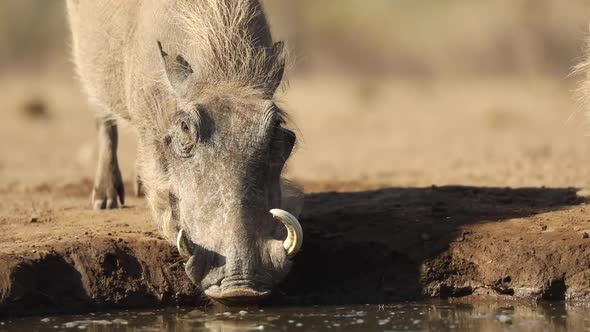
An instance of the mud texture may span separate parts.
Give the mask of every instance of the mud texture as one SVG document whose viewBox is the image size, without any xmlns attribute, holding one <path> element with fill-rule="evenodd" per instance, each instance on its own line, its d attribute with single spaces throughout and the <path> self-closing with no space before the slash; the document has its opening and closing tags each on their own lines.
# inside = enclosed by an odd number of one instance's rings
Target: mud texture
<svg viewBox="0 0 590 332">
<path fill-rule="evenodd" d="M 590 300 L 590 222 L 585 198 L 573 188 L 522 188 L 444 187 L 375 189 L 354 184 L 310 183 L 305 186 L 311 191 L 336 190 L 308 194 L 301 221 L 306 235 L 303 250 L 296 258 L 292 272 L 276 291 L 271 304 L 343 304 L 380 303 L 425 297 L 497 296 L 503 298 Z M 12 190 L 1 192 L 0 243 L 0 310 L 3 316 L 41 313 L 65 313 L 125 307 L 145 307 L 180 304 L 197 306 L 209 304 L 183 273 L 182 262 L 175 249 L 159 236 L 143 200 L 132 199 L 125 208 L 116 211 L 96 212 L 89 209 L 87 193 L 91 182 L 87 181 L 62 187 L 43 186 L 18 194 Z"/>
</svg>

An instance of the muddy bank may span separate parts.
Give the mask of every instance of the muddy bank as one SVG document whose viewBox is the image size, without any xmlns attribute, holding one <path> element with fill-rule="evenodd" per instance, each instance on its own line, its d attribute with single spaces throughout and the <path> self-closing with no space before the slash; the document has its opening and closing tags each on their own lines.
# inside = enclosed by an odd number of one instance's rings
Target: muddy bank
<svg viewBox="0 0 590 332">
<path fill-rule="evenodd" d="M 578 196 L 575 188 L 540 188 L 516 189 L 469 187 L 390 188 L 370 191 L 358 185 L 311 184 L 308 188 L 348 191 L 308 194 L 301 221 L 306 235 L 303 250 L 297 257 L 291 274 L 277 289 L 273 302 L 293 304 L 330 304 L 379 303 L 424 297 L 495 296 L 511 298 L 590 300 L 590 217 L 585 198 Z M 3 314 L 60 313 L 122 307 L 142 307 L 177 304 L 200 305 L 207 303 L 184 274 L 181 260 L 174 248 L 159 237 L 143 200 L 131 200 L 125 209 L 100 213 L 88 210 L 86 183 L 63 187 L 43 186 L 16 194 L 3 191 L 0 207 L 0 309 Z"/>
<path fill-rule="evenodd" d="M 424 296 L 447 297 L 474 295 L 493 295 L 523 298 L 589 300 L 590 239 L 585 235 L 590 226 L 590 217 L 586 216 L 584 199 L 577 196 L 575 189 L 513 189 L 466 187 L 432 187 L 428 188 L 399 188 L 350 193 L 321 193 L 307 196 L 306 207 L 303 220 L 307 237 L 305 249 L 298 258 L 298 264 L 285 284 L 285 293 L 305 296 L 307 303 L 365 303 L 381 303 Z"/>
</svg>

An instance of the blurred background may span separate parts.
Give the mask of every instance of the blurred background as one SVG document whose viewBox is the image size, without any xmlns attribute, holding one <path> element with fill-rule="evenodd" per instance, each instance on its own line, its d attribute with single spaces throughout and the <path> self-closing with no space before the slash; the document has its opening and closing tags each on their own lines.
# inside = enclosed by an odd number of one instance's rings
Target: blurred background
<svg viewBox="0 0 590 332">
<path fill-rule="evenodd" d="M 573 66 L 582 59 L 590 18 L 590 0 L 502 0 L 484 1 L 462 0 L 265 0 L 264 4 L 276 38 L 286 40 L 294 58 L 281 100 L 299 134 L 299 144 L 288 170 L 290 176 L 303 182 L 315 183 L 329 189 L 339 189 L 337 183 L 360 183 L 378 186 L 421 186 L 452 184 L 492 186 L 587 186 L 590 181 L 590 142 L 588 120 L 572 98 L 580 76 L 570 76 Z M 96 148 L 93 117 L 72 69 L 64 1 L 28 0 L 3 0 L 0 4 L 0 116 L 0 186 L 7 191 L 91 179 L 94 173 Z M 121 137 L 120 157 L 125 179 L 131 180 L 135 153 L 133 134 L 127 133 Z"/>
<path fill-rule="evenodd" d="M 349 75 L 386 76 L 398 79 L 431 79 L 443 76 L 461 76 L 474 77 L 506 75 L 542 75 L 563 78 L 580 55 L 581 45 L 589 20 L 590 2 L 582 0 L 563 1 L 553 0 L 498 0 L 483 2 L 464 0 L 372 0 L 368 3 L 361 0 L 346 0 L 337 2 L 325 0 L 266 0 L 264 4 L 272 23 L 276 38 L 286 39 L 298 57 L 297 72 L 302 74 L 319 69 L 343 72 Z M 64 1 L 18 0 L 4 0 L 0 6 L 0 40 L 3 46 L 0 52 L 2 69 L 45 71 L 50 67 L 62 66 L 62 70 L 69 70 L 69 33 L 65 16 Z"/>
</svg>

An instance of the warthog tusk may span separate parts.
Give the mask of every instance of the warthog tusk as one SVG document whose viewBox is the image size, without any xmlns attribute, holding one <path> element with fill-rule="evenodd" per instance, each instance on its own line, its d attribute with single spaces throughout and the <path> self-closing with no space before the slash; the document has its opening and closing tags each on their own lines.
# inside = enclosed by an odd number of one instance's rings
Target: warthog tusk
<svg viewBox="0 0 590 332">
<path fill-rule="evenodd" d="M 283 245 L 287 253 L 287 256 L 291 257 L 295 255 L 300 250 L 303 240 L 303 233 L 302 228 L 298 220 L 290 213 L 284 210 L 278 209 L 269 210 L 273 217 L 281 221 L 288 231 L 287 238 L 284 240 Z"/>
<path fill-rule="evenodd" d="M 182 257 L 186 258 L 190 258 L 192 255 L 191 245 L 189 241 L 186 237 L 185 231 L 182 228 L 178 233 L 176 245 L 179 252 Z"/>
</svg>

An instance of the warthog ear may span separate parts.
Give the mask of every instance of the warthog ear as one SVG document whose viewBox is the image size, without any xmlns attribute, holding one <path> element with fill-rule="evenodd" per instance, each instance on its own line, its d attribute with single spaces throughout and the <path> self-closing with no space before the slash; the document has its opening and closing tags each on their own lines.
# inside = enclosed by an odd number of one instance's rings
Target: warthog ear
<svg viewBox="0 0 590 332">
<path fill-rule="evenodd" d="M 172 59 L 168 53 L 164 51 L 162 45 L 160 41 L 157 41 L 158 46 L 162 59 L 164 63 L 165 69 L 168 79 L 172 86 L 176 91 L 180 91 L 185 80 L 194 72 L 191 66 L 181 55 L 177 55 L 175 59 Z"/>
<path fill-rule="evenodd" d="M 281 41 L 274 43 L 269 52 L 268 60 L 269 72 L 268 80 L 265 85 L 271 99 L 280 85 L 284 75 L 286 59 L 285 52 L 284 42 Z"/>
</svg>

